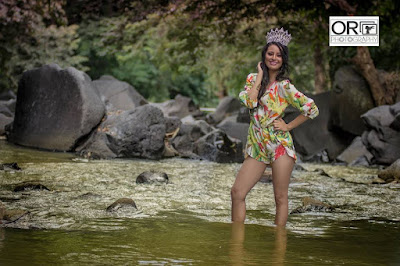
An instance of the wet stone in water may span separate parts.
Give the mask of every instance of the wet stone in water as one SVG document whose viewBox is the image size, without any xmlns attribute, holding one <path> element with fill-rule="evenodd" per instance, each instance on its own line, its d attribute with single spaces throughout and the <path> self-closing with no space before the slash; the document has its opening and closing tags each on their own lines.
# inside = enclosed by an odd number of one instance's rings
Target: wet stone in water
<svg viewBox="0 0 400 266">
<path fill-rule="evenodd" d="M 17 170 L 17 171 L 21 170 L 21 169 L 16 162 L 12 162 L 14 163 L 10 163 L 0 164 L 0 170 L 10 171 Z"/>
<path fill-rule="evenodd" d="M 301 200 L 303 201 L 303 206 L 297 208 L 290 212 L 290 214 L 304 213 L 307 212 L 332 212 L 334 209 L 335 208 L 331 206 L 318 200 L 309 197 L 305 197 Z"/>
<path fill-rule="evenodd" d="M 148 172 L 144 172 L 139 175 L 136 180 L 136 183 L 139 184 L 146 183 L 144 184 L 159 183 L 168 183 L 168 176 L 167 174 L 163 172 L 150 171 Z"/>
<path fill-rule="evenodd" d="M 39 183 L 24 182 L 24 183 L 19 184 L 14 188 L 14 192 L 24 191 L 35 190 L 44 190 L 51 191 L 47 187 Z"/>
<path fill-rule="evenodd" d="M 132 209 L 137 210 L 137 207 L 134 201 L 135 200 L 133 200 L 129 198 L 123 198 L 119 199 L 109 206 L 107 207 L 106 211 L 109 212 L 115 212 L 122 208 L 127 209 Z"/>
</svg>

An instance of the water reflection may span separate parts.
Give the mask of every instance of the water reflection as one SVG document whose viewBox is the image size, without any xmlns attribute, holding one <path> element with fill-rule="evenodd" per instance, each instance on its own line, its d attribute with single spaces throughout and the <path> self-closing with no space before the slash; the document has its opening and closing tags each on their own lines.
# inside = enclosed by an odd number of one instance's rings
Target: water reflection
<svg viewBox="0 0 400 266">
<path fill-rule="evenodd" d="M 284 265 L 287 245 L 287 231 L 285 227 L 278 226 L 274 228 L 275 234 L 275 246 L 274 250 L 272 254 L 272 257 L 274 264 L 279 265 Z"/>
<path fill-rule="evenodd" d="M 252 260 L 252 256 L 247 253 L 244 246 L 245 236 L 245 223 L 237 223 L 233 222 L 231 226 L 231 237 L 229 253 L 230 263 L 232 265 L 246 265 Z M 269 232 L 273 232 L 275 237 L 274 246 L 271 255 L 270 260 L 267 264 L 280 265 L 285 265 L 285 257 L 287 245 L 287 229 L 284 227 L 275 227 Z M 265 247 L 268 248 L 269 244 L 269 240 L 265 238 Z"/>
<path fill-rule="evenodd" d="M 245 224 L 243 223 L 237 222 L 233 222 L 232 225 L 231 232 L 230 251 L 229 255 L 231 263 L 231 265 L 244 265 L 245 252 L 244 248 L 245 232 Z"/>
</svg>

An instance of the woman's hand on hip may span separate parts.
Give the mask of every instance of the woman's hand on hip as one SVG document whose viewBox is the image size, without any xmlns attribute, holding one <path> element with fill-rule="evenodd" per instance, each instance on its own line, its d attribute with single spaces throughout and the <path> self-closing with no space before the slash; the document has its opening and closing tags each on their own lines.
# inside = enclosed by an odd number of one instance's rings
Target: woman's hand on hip
<svg viewBox="0 0 400 266">
<path fill-rule="evenodd" d="M 285 132 L 290 130 L 289 126 L 286 123 L 282 118 L 278 118 L 273 121 L 273 123 L 274 129 L 277 130 L 285 131 Z"/>
</svg>

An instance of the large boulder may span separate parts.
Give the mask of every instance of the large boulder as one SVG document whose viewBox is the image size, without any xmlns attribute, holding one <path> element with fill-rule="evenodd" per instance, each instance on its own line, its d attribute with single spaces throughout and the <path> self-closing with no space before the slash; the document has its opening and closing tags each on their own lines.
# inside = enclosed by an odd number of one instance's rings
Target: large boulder
<svg viewBox="0 0 400 266">
<path fill-rule="evenodd" d="M 348 164 L 353 165 L 360 164 L 360 162 L 365 161 L 366 161 L 368 165 L 371 163 L 371 160 L 373 156 L 367 149 L 363 143 L 361 137 L 357 136 L 352 142 L 350 146 L 345 149 L 336 159 L 341 162 L 345 162 Z"/>
<path fill-rule="evenodd" d="M 243 146 L 241 141 L 230 137 L 226 133 L 219 129 L 216 129 L 200 138 L 194 143 L 194 152 L 202 158 L 207 160 L 214 161 L 220 163 L 232 163 L 234 162 L 239 163 L 244 161 L 243 153 Z"/>
<path fill-rule="evenodd" d="M 196 118 L 199 118 L 204 116 L 203 112 L 199 110 L 199 109 L 195 104 L 191 98 L 183 96 L 179 94 L 173 99 L 162 103 L 150 103 L 153 105 L 160 108 L 163 112 L 166 117 L 171 116 L 176 116 L 180 118 L 181 119 L 189 115 L 191 115 Z"/>
<path fill-rule="evenodd" d="M 0 113 L 0 136 L 5 135 L 6 131 L 5 129 L 6 125 L 7 125 L 13 122 L 13 117 L 11 117 L 7 116 L 2 113 Z"/>
<path fill-rule="evenodd" d="M 129 84 L 118 80 L 113 77 L 108 75 L 104 75 L 97 80 L 92 81 L 94 86 L 98 92 L 101 98 L 106 105 L 108 110 L 130 110 L 134 108 L 148 103 L 146 99 L 141 95 Z"/>
<path fill-rule="evenodd" d="M 128 111 L 122 111 L 108 112 L 106 118 L 91 135 L 89 139 L 87 140 L 76 149 L 81 155 L 93 158 L 138 157 L 152 159 L 160 159 L 164 151 L 164 139 L 166 131 L 165 119 L 161 110 L 151 105 L 147 104 Z"/>
<path fill-rule="evenodd" d="M 361 135 L 366 128 L 360 116 L 375 106 L 369 90 L 368 84 L 360 74 L 359 75 L 353 66 L 345 66 L 338 69 L 335 73 L 330 105 L 329 126 L 330 130 L 339 132 L 343 131 L 352 134 L 353 136 L 357 135 Z"/>
<path fill-rule="evenodd" d="M 176 136 L 172 138 L 171 143 L 174 149 L 179 152 L 180 156 L 192 158 L 196 159 L 200 159 L 194 152 L 195 147 L 194 143 L 203 136 L 213 131 L 214 129 L 212 126 L 208 125 L 205 121 L 201 120 L 197 120 L 192 123 L 183 123 L 180 127 L 179 131 Z"/>
<path fill-rule="evenodd" d="M 83 136 L 87 135 L 101 120 L 104 115 L 105 109 L 103 102 L 101 101 L 92 85 L 91 79 L 87 74 L 72 67 L 61 69 L 57 64 L 51 64 L 24 72 L 19 83 L 14 122 L 8 134 L 9 141 L 20 145 L 60 151 L 69 151 L 73 150 L 78 140 Z"/>
<path fill-rule="evenodd" d="M 214 125 L 220 123 L 223 119 L 227 117 L 238 113 L 242 105 L 240 101 L 236 98 L 231 96 L 225 96 L 219 103 L 216 109 L 216 111 L 206 116 L 206 120 L 209 124 L 213 124 Z"/>
<path fill-rule="evenodd" d="M 244 144 L 248 141 L 247 140 L 249 125 L 248 123 L 242 123 L 236 122 L 236 119 L 231 119 L 231 117 L 226 117 L 223 121 L 219 123 L 216 127 L 222 130 L 231 137 L 238 139 Z M 232 116 L 232 118 L 237 118 L 234 116 Z"/>
<path fill-rule="evenodd" d="M 319 158 L 326 152 L 330 160 L 334 159 L 351 143 L 352 137 L 350 136 L 338 134 L 334 132 L 329 131 L 328 126 L 328 122 L 330 114 L 329 101 L 330 103 L 331 92 L 326 92 L 315 95 L 306 95 L 313 99 L 319 110 L 319 115 L 315 118 L 309 120 L 292 130 L 291 132 L 296 150 L 302 157 L 303 160 L 315 160 L 315 154 Z M 301 113 L 291 105 L 285 111 L 284 121 L 288 123 L 297 117 Z"/>
<path fill-rule="evenodd" d="M 361 117 L 365 123 L 368 130 L 363 133 L 362 140 L 364 144 L 373 155 L 373 162 L 380 164 L 390 164 L 400 158 L 400 132 L 397 126 L 397 118 L 400 114 L 400 102 L 391 106 L 385 105 L 374 108 L 365 113 Z"/>
</svg>

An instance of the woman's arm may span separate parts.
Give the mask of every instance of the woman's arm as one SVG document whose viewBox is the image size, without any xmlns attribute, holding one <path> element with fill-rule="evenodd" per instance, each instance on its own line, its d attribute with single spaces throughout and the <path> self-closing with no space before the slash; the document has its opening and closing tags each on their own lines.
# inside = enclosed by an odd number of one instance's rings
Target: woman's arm
<svg viewBox="0 0 400 266">
<path fill-rule="evenodd" d="M 277 119 L 273 121 L 274 129 L 279 130 L 285 131 L 289 131 L 295 128 L 309 119 L 311 119 L 310 118 L 301 114 L 298 116 L 293 120 L 287 124 L 286 123 L 282 118 Z"/>
<path fill-rule="evenodd" d="M 257 66 L 258 72 L 254 86 L 248 92 L 248 94 L 251 100 L 257 100 L 258 94 L 261 87 L 261 83 L 263 76 L 263 72 L 261 68 L 261 62 L 259 62 Z"/>
</svg>

